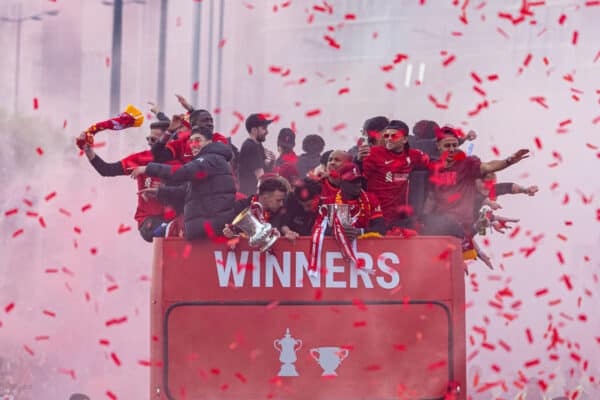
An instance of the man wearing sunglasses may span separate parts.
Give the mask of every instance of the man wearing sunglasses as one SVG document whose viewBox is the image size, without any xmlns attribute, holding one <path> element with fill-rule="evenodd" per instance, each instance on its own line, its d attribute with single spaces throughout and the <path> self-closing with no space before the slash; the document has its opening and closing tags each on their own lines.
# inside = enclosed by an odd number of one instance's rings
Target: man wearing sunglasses
<svg viewBox="0 0 600 400">
<path fill-rule="evenodd" d="M 82 149 L 90 162 L 90 163 L 99 174 L 104 177 L 125 176 L 129 175 L 130 171 L 137 166 L 144 166 L 153 161 L 153 157 L 150 147 L 159 141 L 166 133 L 170 123 L 166 121 L 159 121 L 151 124 L 149 134 L 146 138 L 148 149 L 143 151 L 132 154 L 119 161 L 111 163 L 107 163 L 99 156 L 95 152 L 91 146 L 87 145 Z M 152 243 L 153 231 L 165 221 L 166 208 L 157 199 L 138 195 L 138 202 L 136 212 L 133 218 L 137 221 L 139 231 L 144 240 Z M 155 187 L 160 184 L 160 179 L 151 177 L 144 175 L 137 176 L 138 192 L 146 188 Z"/>
<path fill-rule="evenodd" d="M 411 211 L 408 204 L 409 173 L 418 168 L 426 169 L 429 164 L 429 159 L 421 150 L 410 149 L 408 145 L 408 138 L 409 128 L 404 122 L 397 120 L 391 120 L 383 133 L 384 146 L 372 146 L 369 155 L 363 160 L 363 173 L 367 181 L 367 191 L 373 193 L 380 201 L 383 215 L 388 230 L 396 228 L 410 228 L 410 219 Z"/>
</svg>

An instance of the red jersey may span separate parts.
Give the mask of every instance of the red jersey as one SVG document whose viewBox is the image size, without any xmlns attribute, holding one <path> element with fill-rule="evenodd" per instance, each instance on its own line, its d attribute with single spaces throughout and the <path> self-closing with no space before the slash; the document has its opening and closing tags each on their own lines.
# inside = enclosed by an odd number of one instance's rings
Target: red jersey
<svg viewBox="0 0 600 400">
<path fill-rule="evenodd" d="M 456 160 L 451 166 L 444 168 L 442 162 L 436 162 L 431 165 L 432 173 L 430 179 L 432 183 L 432 189 L 431 193 L 434 200 L 434 213 L 445 214 L 453 217 L 460 223 L 466 226 L 471 226 L 474 222 L 474 216 L 473 209 L 478 193 L 475 182 L 477 179 L 482 177 L 481 170 L 481 160 L 473 155 L 460 160 Z"/>
<path fill-rule="evenodd" d="M 420 150 L 412 149 L 398 153 L 388 150 L 382 146 L 375 146 L 370 149 L 370 154 L 363 160 L 363 174 L 367 181 L 367 190 L 372 193 L 379 199 L 385 220 L 388 225 L 395 220 L 407 216 L 406 207 L 408 203 L 408 182 L 409 174 L 415 167 L 428 167 L 429 163 L 429 159 L 427 155 Z"/>
<path fill-rule="evenodd" d="M 282 155 L 276 160 L 275 165 L 273 172 L 278 174 L 288 180 L 288 182 L 293 183 L 298 177 L 297 163 L 298 159 L 297 155 L 293 151 Z"/>
<path fill-rule="evenodd" d="M 351 200 L 344 200 L 341 196 L 341 191 L 338 191 L 335 197 L 335 203 L 350 204 L 350 215 L 357 221 L 352 225 L 356 228 L 368 229 L 370 226 L 373 220 L 383 217 L 382 210 L 378 199 L 374 194 L 361 190 L 361 194 L 357 199 Z"/>
<path fill-rule="evenodd" d="M 133 218 L 138 222 L 138 226 L 140 226 L 145 218 L 152 216 L 163 216 L 166 207 L 154 198 L 149 198 L 146 200 L 140 195 L 138 195 L 138 202 L 136 212 Z M 124 171 L 127 171 L 138 166 L 144 166 L 153 161 L 153 157 L 150 150 L 146 150 L 141 152 L 132 154 L 120 161 Z M 160 183 L 160 178 L 150 177 L 146 175 L 139 175 L 137 178 L 138 191 L 142 189 L 158 186 Z M 180 163 L 172 161 L 167 164 Z"/>
<path fill-rule="evenodd" d="M 177 134 L 177 139 L 168 142 L 165 147 L 169 149 L 173 155 L 173 159 L 178 161 L 183 164 L 187 163 L 193 159 L 193 156 L 189 144 L 189 138 L 191 135 L 191 131 L 185 131 Z"/>
</svg>

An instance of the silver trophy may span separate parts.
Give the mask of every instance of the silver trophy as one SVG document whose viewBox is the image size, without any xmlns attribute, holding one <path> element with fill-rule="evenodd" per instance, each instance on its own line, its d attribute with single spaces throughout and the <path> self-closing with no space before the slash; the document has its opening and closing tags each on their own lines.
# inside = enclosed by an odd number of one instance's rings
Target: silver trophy
<svg viewBox="0 0 600 400">
<path fill-rule="evenodd" d="M 333 226 L 333 218 L 336 213 L 341 222 L 344 227 L 351 226 L 356 222 L 358 216 L 352 216 L 351 213 L 349 204 L 326 204 L 322 206 L 327 213 L 328 219 L 328 224 L 330 227 Z"/>
<path fill-rule="evenodd" d="M 296 339 L 291 336 L 289 328 L 287 328 L 284 338 L 276 339 L 273 344 L 276 350 L 280 352 L 280 356 L 279 359 L 282 364 L 278 376 L 298 376 L 298 373 L 294 365 L 297 359 L 296 353 L 302 346 L 302 342 L 300 339 Z"/>
<path fill-rule="evenodd" d="M 280 238 L 280 233 L 264 220 L 263 213 L 263 208 L 261 204 L 257 202 L 253 202 L 251 205 L 236 216 L 232 223 L 234 227 L 245 233 L 248 238 L 248 242 L 251 247 L 258 248 L 262 252 L 267 250 Z"/>
</svg>

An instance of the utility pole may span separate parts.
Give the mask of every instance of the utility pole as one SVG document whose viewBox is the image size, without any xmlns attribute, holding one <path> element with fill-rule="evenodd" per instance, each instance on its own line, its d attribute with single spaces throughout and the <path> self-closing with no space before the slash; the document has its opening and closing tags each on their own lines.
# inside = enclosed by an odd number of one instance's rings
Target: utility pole
<svg viewBox="0 0 600 400">
<path fill-rule="evenodd" d="M 194 14 L 193 37 L 192 62 L 191 73 L 191 84 L 200 83 L 200 68 L 199 63 L 200 53 L 201 31 L 202 9 L 202 3 L 197 1 L 194 5 Z M 193 85 L 190 94 L 190 102 L 194 107 L 198 107 L 198 96 L 199 90 L 194 90 Z"/>
<path fill-rule="evenodd" d="M 30 20 L 37 21 L 41 21 L 44 16 L 57 16 L 60 12 L 57 10 L 52 10 L 44 12 L 23 17 L 21 3 L 16 6 L 17 14 L 16 18 L 0 16 L 0 22 L 11 22 L 16 24 L 16 38 L 15 61 L 15 84 L 14 107 L 15 116 L 18 112 L 18 104 L 20 85 L 19 86 L 20 78 L 20 67 L 21 45 L 21 38 L 22 22 Z"/>
<path fill-rule="evenodd" d="M 159 41 L 158 71 L 157 88 L 157 103 L 162 107 L 164 107 L 165 83 L 166 46 L 167 34 L 167 22 L 168 4 L 168 0 L 161 0 L 160 10 Z"/>
<path fill-rule="evenodd" d="M 221 109 L 222 89 L 222 76 L 223 46 L 220 45 L 218 49 L 217 58 L 217 71 L 216 94 L 216 108 Z M 223 40 L 224 22 L 225 2 L 221 0 L 220 4 L 219 17 L 219 44 L 221 44 Z M 220 128 L 221 115 L 220 111 L 216 116 L 216 126 Z"/>
<path fill-rule="evenodd" d="M 20 80 L 20 64 L 21 32 L 21 28 L 23 20 L 21 17 L 22 5 L 18 3 L 17 7 L 16 28 L 17 29 L 16 36 L 16 51 L 15 62 L 16 66 L 15 71 L 15 84 L 14 107 L 14 114 L 17 115 L 18 113 L 19 82 Z"/>
<path fill-rule="evenodd" d="M 110 98 L 110 115 L 114 116 L 119 113 L 120 105 L 121 79 L 122 28 L 123 16 L 123 0 L 114 0 L 113 15 L 113 26 L 112 49 L 111 75 Z"/>
</svg>

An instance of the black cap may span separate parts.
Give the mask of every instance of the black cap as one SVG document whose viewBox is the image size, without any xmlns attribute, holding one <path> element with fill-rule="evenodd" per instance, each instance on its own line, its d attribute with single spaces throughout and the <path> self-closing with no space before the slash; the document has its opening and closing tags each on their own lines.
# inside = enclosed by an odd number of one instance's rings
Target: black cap
<svg viewBox="0 0 600 400">
<path fill-rule="evenodd" d="M 248 116 L 245 122 L 245 125 L 248 132 L 249 133 L 252 128 L 263 126 L 265 127 L 274 121 L 267 119 L 267 118 L 265 114 L 250 114 L 252 115 Z"/>
<path fill-rule="evenodd" d="M 281 147 L 286 149 L 291 150 L 294 148 L 295 144 L 295 134 L 293 130 L 289 128 L 282 128 L 279 133 L 278 136 L 277 141 L 277 145 Z"/>
</svg>

